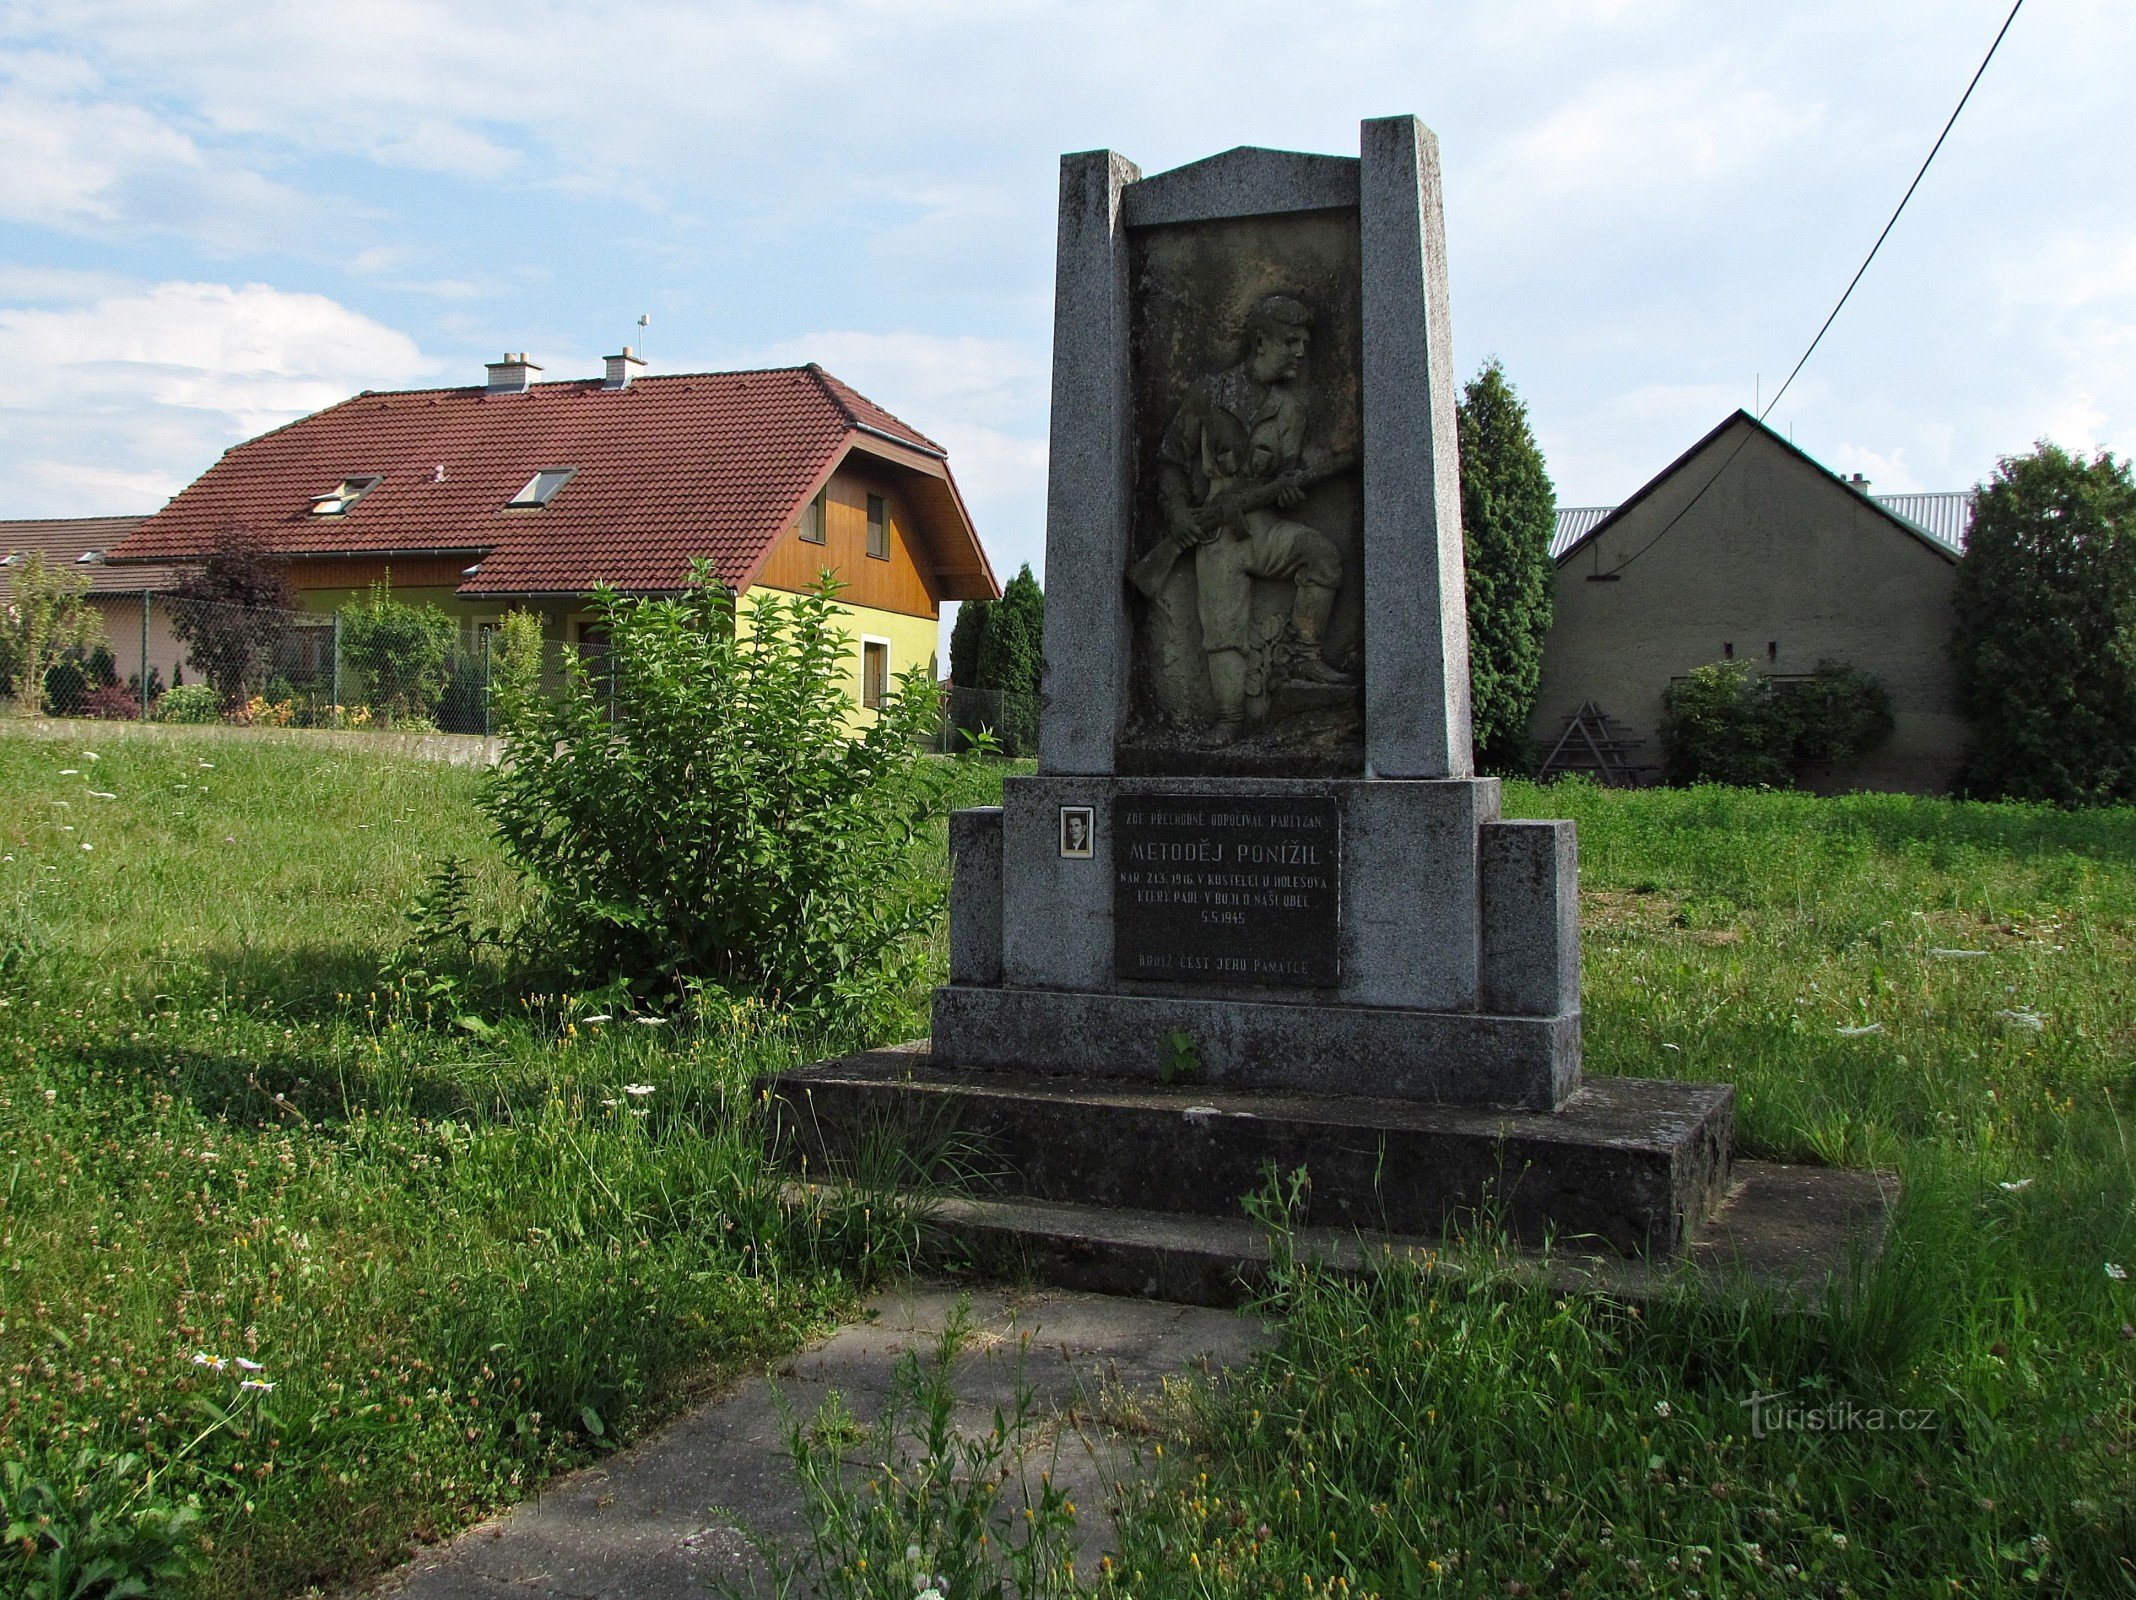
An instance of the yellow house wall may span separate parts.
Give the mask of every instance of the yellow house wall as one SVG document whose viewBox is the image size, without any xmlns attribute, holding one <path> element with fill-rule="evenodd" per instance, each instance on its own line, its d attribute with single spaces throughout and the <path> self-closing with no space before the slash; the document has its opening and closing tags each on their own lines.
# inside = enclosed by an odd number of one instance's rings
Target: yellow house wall
<svg viewBox="0 0 2136 1600">
<path fill-rule="evenodd" d="M 863 642 L 870 639 L 887 641 L 890 650 L 889 673 L 893 686 L 901 675 L 916 665 L 935 676 L 938 624 L 934 619 L 834 601 L 834 608 L 848 637 L 844 686 L 853 706 L 851 717 L 856 728 L 868 725 L 876 714 L 860 705 Z M 745 592 L 738 607 L 737 627 L 746 633 L 755 607 L 766 594 L 777 595 L 781 592 L 760 587 Z"/>
</svg>

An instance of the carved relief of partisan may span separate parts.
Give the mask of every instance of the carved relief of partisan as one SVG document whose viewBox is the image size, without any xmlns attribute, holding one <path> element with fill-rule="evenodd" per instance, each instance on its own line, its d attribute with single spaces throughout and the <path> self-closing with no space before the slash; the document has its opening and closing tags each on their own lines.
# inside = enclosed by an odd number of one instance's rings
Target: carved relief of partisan
<svg viewBox="0 0 2136 1600">
<path fill-rule="evenodd" d="M 1344 578 L 1341 552 L 1324 533 L 1280 514 L 1298 507 L 1311 486 L 1356 464 L 1352 456 L 1331 457 L 1309 468 L 1305 464 L 1306 405 L 1295 388 L 1309 347 L 1312 312 L 1293 296 L 1271 295 L 1255 306 L 1246 328 L 1247 355 L 1241 363 L 1195 381 L 1168 427 L 1159 450 L 1159 491 L 1165 535 L 1128 573 L 1140 592 L 1155 599 L 1181 556 L 1192 552 L 1200 635 L 1216 717 L 1209 734 L 1220 743 L 1236 738 L 1248 716 L 1265 714 L 1274 678 L 1314 685 L 1347 685 L 1355 680 L 1323 660 L 1322 647 L 1330 613 Z M 1253 625 L 1254 580 L 1288 581 L 1294 590 L 1286 637 L 1272 639 Z"/>
</svg>

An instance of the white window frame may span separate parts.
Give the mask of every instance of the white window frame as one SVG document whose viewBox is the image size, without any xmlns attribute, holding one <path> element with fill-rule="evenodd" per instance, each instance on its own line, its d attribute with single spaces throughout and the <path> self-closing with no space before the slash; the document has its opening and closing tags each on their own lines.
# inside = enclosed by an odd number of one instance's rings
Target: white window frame
<svg viewBox="0 0 2136 1600">
<path fill-rule="evenodd" d="M 381 474 L 345 476 L 334 489 L 311 498 L 311 513 L 317 515 L 343 515 L 384 480 Z"/>
<path fill-rule="evenodd" d="M 577 469 L 573 467 L 537 468 L 519 492 L 507 503 L 506 509 L 530 510 L 547 508 L 575 476 Z M 537 492 L 543 479 L 554 475 L 558 480 L 545 496 Z"/>
</svg>

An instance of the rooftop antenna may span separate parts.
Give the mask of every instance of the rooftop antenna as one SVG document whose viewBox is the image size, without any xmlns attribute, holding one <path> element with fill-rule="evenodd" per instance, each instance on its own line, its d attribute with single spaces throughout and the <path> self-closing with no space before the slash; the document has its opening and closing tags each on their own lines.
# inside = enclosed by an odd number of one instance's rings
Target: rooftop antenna
<svg viewBox="0 0 2136 1600">
<path fill-rule="evenodd" d="M 646 331 L 650 325 L 650 313 L 641 313 L 636 324 L 639 330 L 638 354 L 643 358 L 646 350 Z"/>
</svg>

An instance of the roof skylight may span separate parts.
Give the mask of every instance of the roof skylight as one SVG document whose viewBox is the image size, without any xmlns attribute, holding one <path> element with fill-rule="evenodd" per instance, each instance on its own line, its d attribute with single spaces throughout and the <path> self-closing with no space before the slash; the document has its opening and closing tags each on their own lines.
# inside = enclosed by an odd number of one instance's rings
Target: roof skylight
<svg viewBox="0 0 2136 1600">
<path fill-rule="evenodd" d="M 378 474 L 344 479 L 336 488 L 324 494 L 312 497 L 310 510 L 315 515 L 341 515 L 383 480 Z"/>
<path fill-rule="evenodd" d="M 535 508 L 547 506 L 554 497 L 575 473 L 575 467 L 539 470 L 508 504 L 508 508 Z"/>
</svg>

